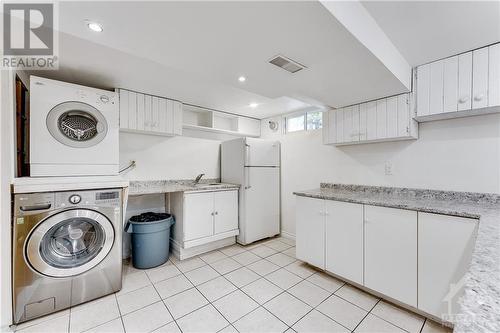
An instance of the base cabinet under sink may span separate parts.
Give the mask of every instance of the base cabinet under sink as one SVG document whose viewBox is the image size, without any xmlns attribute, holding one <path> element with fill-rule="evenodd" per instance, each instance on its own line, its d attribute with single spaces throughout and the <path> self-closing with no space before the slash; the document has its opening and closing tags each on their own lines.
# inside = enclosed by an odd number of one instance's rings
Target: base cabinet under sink
<svg viewBox="0 0 500 333">
<path fill-rule="evenodd" d="M 471 260 L 478 223 L 477 219 L 466 218 L 384 207 L 296 196 L 296 248 L 297 258 L 375 292 L 411 309 L 417 309 L 437 320 L 453 323 L 458 310 L 458 300 L 462 293 L 463 279 Z"/>
<path fill-rule="evenodd" d="M 176 222 L 173 228 L 172 237 L 175 254 L 187 249 L 193 249 L 194 252 L 186 251 L 187 254 L 180 253 L 180 257 L 187 257 L 205 252 L 202 249 L 212 250 L 208 244 L 232 239 L 232 243 L 236 242 L 234 236 L 239 235 L 238 222 L 238 190 L 216 190 L 218 191 L 180 192 L 171 193 L 170 202 L 171 211 L 175 217 Z M 219 243 L 226 245 L 226 243 Z"/>
</svg>

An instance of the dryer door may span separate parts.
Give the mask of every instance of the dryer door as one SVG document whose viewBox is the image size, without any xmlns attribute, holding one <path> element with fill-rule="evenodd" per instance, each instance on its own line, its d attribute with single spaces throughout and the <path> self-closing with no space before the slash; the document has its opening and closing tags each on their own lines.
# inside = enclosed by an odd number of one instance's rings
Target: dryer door
<svg viewBox="0 0 500 333">
<path fill-rule="evenodd" d="M 48 114 L 46 120 L 46 125 L 48 130 L 55 139 L 64 145 L 77 148 L 85 148 L 93 146 L 99 143 L 105 138 L 108 128 L 106 120 L 102 113 L 94 107 L 88 104 L 81 102 L 71 101 L 59 104 L 52 109 Z"/>
<path fill-rule="evenodd" d="M 29 265 L 36 271 L 44 275 L 54 277 L 66 277 L 80 274 L 98 265 L 107 255 L 112 248 L 115 236 L 112 224 L 105 216 L 98 212 L 87 209 L 76 209 L 65 211 L 55 214 L 40 222 L 27 238 L 25 249 L 25 254 Z"/>
</svg>

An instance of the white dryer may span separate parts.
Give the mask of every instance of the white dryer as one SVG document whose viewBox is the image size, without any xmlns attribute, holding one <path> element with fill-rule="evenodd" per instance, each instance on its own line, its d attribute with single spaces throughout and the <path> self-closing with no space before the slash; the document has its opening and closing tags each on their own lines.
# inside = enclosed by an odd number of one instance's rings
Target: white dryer
<svg viewBox="0 0 500 333">
<path fill-rule="evenodd" d="M 118 174 L 119 164 L 119 100 L 115 92 L 98 89 L 32 76 L 30 80 L 30 173 L 31 177 L 44 176 L 75 176 L 114 175 Z"/>
</svg>

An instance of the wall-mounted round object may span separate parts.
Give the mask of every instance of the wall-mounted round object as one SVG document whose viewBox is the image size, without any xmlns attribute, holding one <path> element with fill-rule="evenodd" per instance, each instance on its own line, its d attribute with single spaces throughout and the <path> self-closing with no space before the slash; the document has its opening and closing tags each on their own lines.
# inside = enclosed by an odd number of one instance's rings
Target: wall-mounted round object
<svg viewBox="0 0 500 333">
<path fill-rule="evenodd" d="M 278 122 L 274 121 L 269 121 L 269 128 L 273 131 L 277 131 L 279 127 L 279 126 Z"/>
</svg>

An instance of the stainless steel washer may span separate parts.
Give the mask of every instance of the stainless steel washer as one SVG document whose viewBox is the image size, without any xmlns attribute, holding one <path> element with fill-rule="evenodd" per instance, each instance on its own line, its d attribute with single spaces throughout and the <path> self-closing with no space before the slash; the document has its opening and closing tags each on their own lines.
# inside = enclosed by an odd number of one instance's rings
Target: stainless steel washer
<svg viewBox="0 0 500 333">
<path fill-rule="evenodd" d="M 122 188 L 84 191 L 20 194 L 14 195 L 13 248 L 13 322 L 18 323 L 61 310 L 121 290 L 122 257 L 121 253 L 122 225 Z"/>
</svg>

